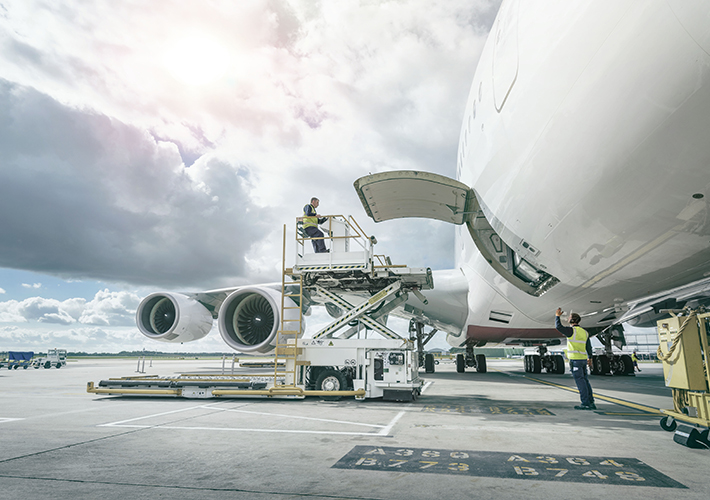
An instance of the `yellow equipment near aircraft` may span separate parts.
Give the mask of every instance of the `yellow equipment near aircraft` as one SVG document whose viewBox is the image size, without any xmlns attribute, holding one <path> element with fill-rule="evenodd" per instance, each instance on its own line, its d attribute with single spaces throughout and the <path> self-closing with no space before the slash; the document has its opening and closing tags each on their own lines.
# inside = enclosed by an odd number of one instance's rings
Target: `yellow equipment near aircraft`
<svg viewBox="0 0 710 500">
<path fill-rule="evenodd" d="M 710 313 L 692 311 L 684 311 L 684 315 L 678 316 L 672 312 L 670 318 L 658 321 L 658 332 L 660 343 L 657 354 L 663 365 L 665 385 L 673 389 L 674 410 L 660 410 L 665 415 L 660 421 L 662 429 L 675 432 L 674 440 L 686 446 L 696 448 L 710 448 L 710 393 L 710 375 L 708 369 L 710 358 L 708 343 L 708 334 Z M 679 426 L 676 421 L 684 423 Z"/>
</svg>

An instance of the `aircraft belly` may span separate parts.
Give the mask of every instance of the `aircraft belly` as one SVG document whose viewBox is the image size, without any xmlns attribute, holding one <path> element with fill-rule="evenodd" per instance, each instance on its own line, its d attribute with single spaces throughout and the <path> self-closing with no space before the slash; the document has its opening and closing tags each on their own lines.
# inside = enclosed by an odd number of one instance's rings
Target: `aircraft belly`
<svg viewBox="0 0 710 500">
<path fill-rule="evenodd" d="M 518 23 L 519 68 L 515 84 L 498 114 L 493 97 L 484 90 L 491 76 L 488 64 L 479 64 L 469 101 L 477 103 L 477 119 L 462 131 L 462 159 L 461 179 L 473 187 L 477 197 L 496 218 L 491 224 L 514 250 L 523 253 L 519 243 L 526 241 L 540 251 L 536 262 L 561 282 L 541 297 L 526 297 L 500 277 L 482 269 L 487 286 L 516 305 L 531 321 L 546 322 L 555 306 L 597 314 L 594 321 L 601 320 L 616 298 L 627 301 L 703 278 L 710 256 L 710 221 L 707 200 L 710 195 L 710 140 L 710 57 L 687 32 L 664 1 L 617 2 L 611 12 L 597 2 L 571 6 L 564 16 L 545 15 L 546 2 L 521 2 Z M 699 20 L 710 8 L 696 2 Z M 541 37 L 558 37 L 549 43 L 531 43 Z M 685 22 L 694 17 L 684 10 Z M 484 52 L 482 62 L 492 57 Z M 535 52 L 542 45 L 549 50 Z"/>
<path fill-rule="evenodd" d="M 554 328 L 543 328 L 539 329 L 527 328 L 487 327 L 488 326 L 469 325 L 467 331 L 467 339 L 474 341 L 482 341 L 494 343 L 505 343 L 506 340 L 517 339 L 526 340 L 536 340 L 556 338 L 563 338 L 562 334 Z"/>
</svg>

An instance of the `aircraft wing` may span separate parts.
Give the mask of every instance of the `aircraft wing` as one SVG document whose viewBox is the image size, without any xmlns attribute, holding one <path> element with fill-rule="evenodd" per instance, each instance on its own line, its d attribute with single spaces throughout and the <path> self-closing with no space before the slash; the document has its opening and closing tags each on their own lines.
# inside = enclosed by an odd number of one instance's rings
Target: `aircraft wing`
<svg viewBox="0 0 710 500">
<path fill-rule="evenodd" d="M 710 304 L 710 277 L 689 284 L 629 302 L 628 309 L 619 319 L 617 323 L 627 323 L 633 326 L 644 327 L 651 327 L 656 326 L 656 321 L 668 315 L 660 311 L 666 310 L 681 309 L 685 307 L 696 308 L 700 306 L 706 306 Z"/>
</svg>

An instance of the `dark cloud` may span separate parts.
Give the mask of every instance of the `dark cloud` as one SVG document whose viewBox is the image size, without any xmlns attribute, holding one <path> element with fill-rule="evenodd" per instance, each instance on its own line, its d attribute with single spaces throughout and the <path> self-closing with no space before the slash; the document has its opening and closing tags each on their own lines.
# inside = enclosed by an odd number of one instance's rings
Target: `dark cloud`
<svg viewBox="0 0 710 500">
<path fill-rule="evenodd" d="M 4 229 L 0 242 L 0 266 L 54 274 L 139 284 L 183 285 L 200 283 L 206 286 L 217 278 L 245 276 L 244 255 L 259 237 L 268 218 L 249 202 L 250 171 L 247 167 L 231 165 L 216 159 L 203 158 L 187 170 L 174 144 L 157 142 L 146 132 L 96 113 L 70 108 L 32 89 L 3 81 L 0 85 L 0 148 L 3 160 L 0 166 L 0 226 Z"/>
</svg>

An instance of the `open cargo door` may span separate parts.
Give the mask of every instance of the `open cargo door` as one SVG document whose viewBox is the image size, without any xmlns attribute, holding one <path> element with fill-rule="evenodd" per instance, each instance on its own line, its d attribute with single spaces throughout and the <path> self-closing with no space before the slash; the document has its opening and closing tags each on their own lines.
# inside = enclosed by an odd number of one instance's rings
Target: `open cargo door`
<svg viewBox="0 0 710 500">
<path fill-rule="evenodd" d="M 473 202 L 473 192 L 464 184 L 456 180 L 437 174 L 418 171 L 393 171 L 368 175 L 356 180 L 354 186 L 368 215 L 376 222 L 408 217 L 429 218 L 460 225 L 466 222 L 468 208 Z"/>
</svg>

